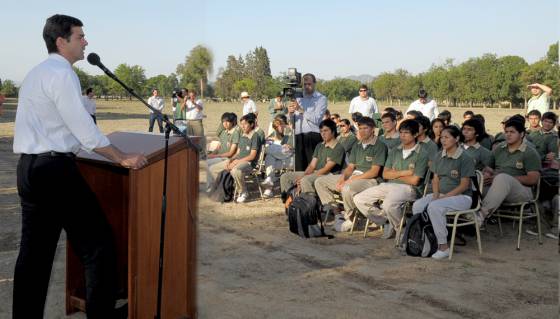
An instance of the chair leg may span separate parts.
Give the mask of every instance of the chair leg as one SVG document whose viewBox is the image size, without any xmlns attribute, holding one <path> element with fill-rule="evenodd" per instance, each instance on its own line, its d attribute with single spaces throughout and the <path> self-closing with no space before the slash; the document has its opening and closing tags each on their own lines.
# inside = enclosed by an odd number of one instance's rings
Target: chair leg
<svg viewBox="0 0 560 319">
<path fill-rule="evenodd" d="M 524 209 L 524 205 L 521 205 L 519 217 L 519 221 L 518 236 L 517 249 L 519 252 L 520 248 L 520 242 L 522 234 L 523 216 Z"/>
<path fill-rule="evenodd" d="M 351 234 L 352 236 L 353 232 L 355 225 L 357 217 L 357 214 L 355 213 L 353 218 L 351 230 L 350 234 Z"/>
<path fill-rule="evenodd" d="M 501 217 L 498 216 L 498 223 L 500 234 L 500 236 L 503 236 L 502 226 L 501 221 Z"/>
<path fill-rule="evenodd" d="M 257 182 L 257 184 L 259 191 L 261 199 L 261 200 L 266 201 L 263 195 L 262 187 L 261 184 L 260 179 L 257 174 L 255 177 L 255 178 Z"/>
<path fill-rule="evenodd" d="M 450 245 L 450 249 L 449 260 L 451 260 L 453 255 L 454 246 L 456 233 L 457 227 L 457 223 L 459 215 L 457 213 L 454 218 L 454 221 L 452 231 L 451 241 Z"/>
<path fill-rule="evenodd" d="M 395 247 L 399 247 L 401 243 L 400 242 L 401 240 L 402 228 L 404 224 L 405 214 L 405 212 L 401 218 L 400 222 L 399 227 L 396 231 L 395 246 Z"/>
<path fill-rule="evenodd" d="M 540 212 L 537 201 L 536 203 L 535 201 L 534 203 L 537 219 L 538 237 L 538 241 L 541 246 L 543 244 L 542 239 L 541 225 L 540 218 Z"/>
<path fill-rule="evenodd" d="M 369 218 L 366 218 L 366 224 L 365 224 L 363 237 L 366 238 L 368 230 L 369 220 Z"/>
</svg>

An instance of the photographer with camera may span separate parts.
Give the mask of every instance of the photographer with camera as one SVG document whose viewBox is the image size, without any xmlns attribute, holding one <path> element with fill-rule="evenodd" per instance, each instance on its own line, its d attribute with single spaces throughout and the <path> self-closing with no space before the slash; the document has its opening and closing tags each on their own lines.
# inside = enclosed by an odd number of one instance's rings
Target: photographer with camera
<svg viewBox="0 0 560 319">
<path fill-rule="evenodd" d="M 186 130 L 186 112 L 185 108 L 186 98 L 184 98 L 188 96 L 188 89 L 184 88 L 174 90 L 172 98 L 173 102 L 173 112 L 174 124 L 182 131 Z"/>
<path fill-rule="evenodd" d="M 315 91 L 316 79 L 313 74 L 308 73 L 303 76 L 303 97 L 294 98 L 289 104 L 288 109 L 288 118 L 294 119 L 295 141 L 295 171 L 304 171 L 312 159 L 315 147 L 322 141 L 319 126 L 327 109 L 327 99 L 322 93 Z"/>
</svg>

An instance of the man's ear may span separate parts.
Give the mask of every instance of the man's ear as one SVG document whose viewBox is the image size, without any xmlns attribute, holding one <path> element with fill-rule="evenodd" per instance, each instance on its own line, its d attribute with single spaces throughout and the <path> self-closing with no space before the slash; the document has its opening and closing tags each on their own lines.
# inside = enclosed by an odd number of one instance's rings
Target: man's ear
<svg viewBox="0 0 560 319">
<path fill-rule="evenodd" d="M 55 42 L 57 47 L 57 51 L 60 52 L 60 49 L 64 47 L 68 42 L 67 40 L 62 37 L 57 37 L 56 42 Z"/>
</svg>

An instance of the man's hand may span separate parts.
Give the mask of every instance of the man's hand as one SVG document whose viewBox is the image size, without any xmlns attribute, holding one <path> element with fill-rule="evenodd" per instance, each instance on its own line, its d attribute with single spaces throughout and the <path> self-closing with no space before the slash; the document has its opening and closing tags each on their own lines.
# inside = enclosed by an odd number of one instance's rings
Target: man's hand
<svg viewBox="0 0 560 319">
<path fill-rule="evenodd" d="M 294 113 L 296 111 L 302 112 L 302 110 L 297 100 L 292 100 L 289 105 L 288 108 L 288 112 L 290 113 Z"/>
<path fill-rule="evenodd" d="M 343 176 L 341 176 L 341 177 L 337 182 L 336 186 L 336 190 L 340 192 L 342 191 L 342 189 L 346 183 L 346 181 L 345 181 Z"/>
<path fill-rule="evenodd" d="M 143 167 L 148 164 L 148 161 L 146 157 L 142 154 L 129 153 L 125 153 L 124 155 L 123 153 L 123 158 L 120 162 L 120 165 L 127 168 L 138 169 Z"/>
</svg>

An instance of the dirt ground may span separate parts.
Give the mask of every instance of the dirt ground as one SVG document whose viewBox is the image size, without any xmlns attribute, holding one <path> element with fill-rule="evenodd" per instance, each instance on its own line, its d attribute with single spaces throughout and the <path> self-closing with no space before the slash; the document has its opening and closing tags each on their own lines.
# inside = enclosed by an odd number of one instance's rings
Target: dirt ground
<svg viewBox="0 0 560 319">
<path fill-rule="evenodd" d="M 504 318 L 557 318 L 559 314 L 558 301 L 558 241 L 546 238 L 541 246 L 535 238 L 523 233 L 521 251 L 515 251 L 516 231 L 506 223 L 504 237 L 499 235 L 497 226 L 490 226 L 482 234 L 483 255 L 478 254 L 475 240 L 467 236 L 468 246 L 457 248 L 452 261 L 436 261 L 405 256 L 389 241 L 378 238 L 380 232 L 371 232 L 366 239 L 359 233 L 336 234 L 336 238 L 304 240 L 288 232 L 286 218 L 279 198 L 263 201 L 255 199 L 245 204 L 219 204 L 210 202 L 201 191 L 199 208 L 198 267 L 198 318 Z M 13 270 L 19 243 L 21 214 L 17 195 L 15 170 L 17 158 L 11 151 L 15 105 L 8 103 L 0 120 L 0 318 L 11 318 L 11 309 Z M 98 101 L 98 124 L 105 133 L 122 130 L 143 131 L 147 130 L 148 114 L 139 103 Z M 53 272 L 45 318 L 64 318 L 64 236 L 62 234 Z M 226 111 L 241 112 L 241 104 L 209 103 L 206 107 L 205 127 L 209 136 L 213 135 L 222 113 Z M 486 117 L 489 130 L 495 134 L 504 115 L 516 114 L 515 110 L 475 109 Z M 264 128 L 268 125 L 267 104 L 258 103 L 260 112 L 259 121 Z M 347 115 L 347 103 L 330 104 L 331 112 Z M 451 109 L 456 122 L 461 122 L 464 109 Z M 204 189 L 205 174 L 202 168 L 200 189 Z M 71 318 L 86 318 L 82 313 Z"/>
</svg>

